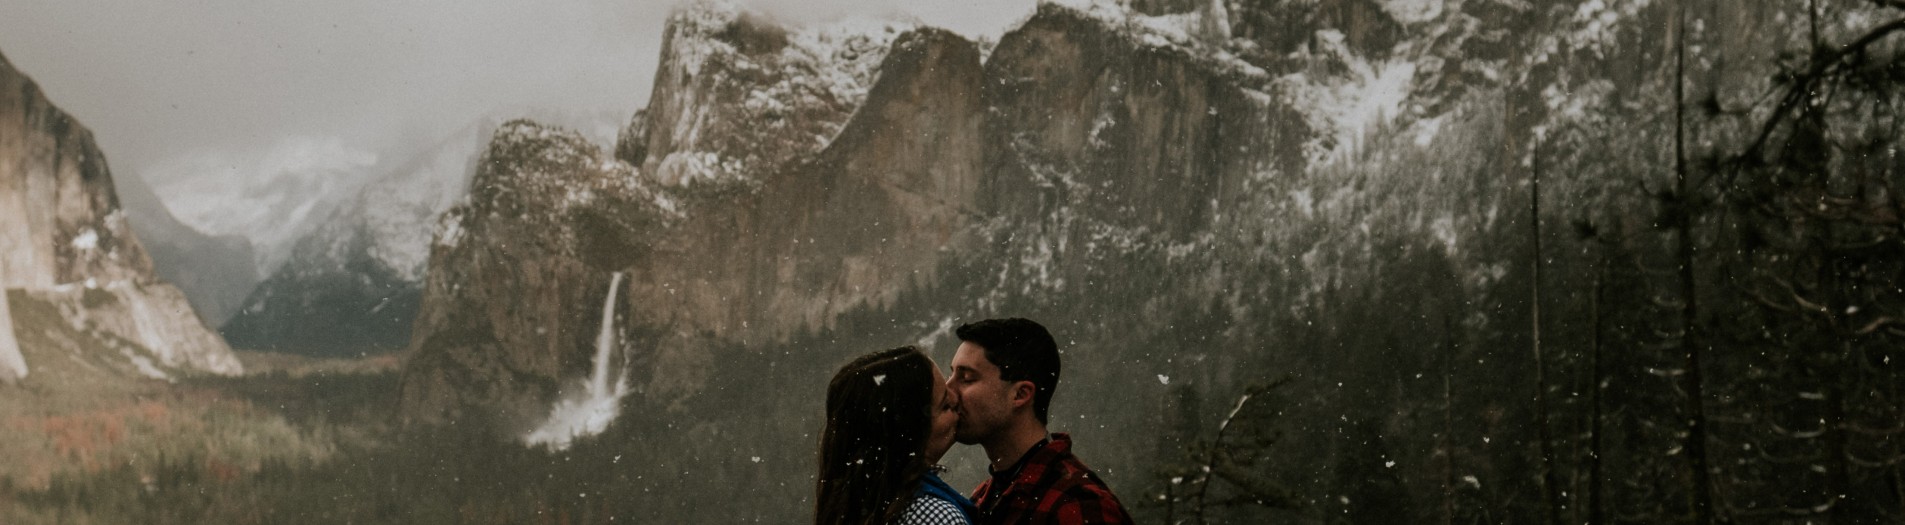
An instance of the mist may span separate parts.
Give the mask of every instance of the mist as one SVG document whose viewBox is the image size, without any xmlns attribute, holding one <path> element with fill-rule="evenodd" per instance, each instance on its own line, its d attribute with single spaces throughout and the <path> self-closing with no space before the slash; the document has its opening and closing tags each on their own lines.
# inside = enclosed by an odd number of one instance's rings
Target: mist
<svg viewBox="0 0 1905 525">
<path fill-rule="evenodd" d="M 278 7 L 217 0 L 167 4 L 36 1 L 0 9 L 0 266 L 0 476 L 0 523 L 798 522 L 834 482 L 819 482 L 841 444 L 896 453 L 897 441 L 830 439 L 829 377 L 869 352 L 914 343 L 943 369 L 980 319 L 1030 318 L 1053 336 L 1064 372 L 1039 426 L 1111 492 L 1093 499 L 1155 523 L 1905 523 L 1905 288 L 1904 160 L 1905 4 L 1859 0 L 1790 1 L 1056 0 L 939 4 L 916 0 L 565 2 L 549 5 L 348 2 Z M 955 490 L 980 486 L 990 459 L 1019 455 L 994 444 L 937 459 Z M 938 390 L 914 375 L 912 399 Z"/>
<path fill-rule="evenodd" d="M 253 160 L 286 148 L 283 137 L 298 136 L 338 142 L 342 148 L 380 153 L 392 146 L 428 143 L 482 115 L 527 108 L 576 112 L 610 110 L 632 113 L 646 102 L 671 2 L 579 0 L 529 3 L 489 0 L 462 2 L 389 2 L 359 0 L 313 3 L 266 3 L 229 0 L 178 2 L 121 2 L 102 0 L 21 0 L 0 8 L 0 50 L 94 132 L 118 172 L 145 177 L 160 185 L 205 174 L 204 164 L 224 164 L 231 169 L 212 175 L 219 179 L 264 175 Z M 813 22 L 853 14 L 908 15 L 964 33 L 994 33 L 1031 10 L 1030 0 L 960 2 L 830 0 L 822 2 L 761 1 L 748 4 L 794 22 Z"/>
</svg>

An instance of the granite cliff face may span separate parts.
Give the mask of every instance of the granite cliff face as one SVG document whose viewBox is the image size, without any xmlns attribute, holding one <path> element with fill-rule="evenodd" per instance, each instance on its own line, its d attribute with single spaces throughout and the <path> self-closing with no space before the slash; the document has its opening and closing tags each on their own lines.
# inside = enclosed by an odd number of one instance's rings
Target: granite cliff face
<svg viewBox="0 0 1905 525">
<path fill-rule="evenodd" d="M 678 15 L 670 33 L 662 74 L 646 119 L 649 139 L 624 136 L 621 143 L 646 142 L 646 159 L 615 159 L 569 134 L 524 121 L 503 126 L 482 161 L 469 202 L 450 211 L 439 230 L 405 384 L 405 412 L 417 420 L 438 421 L 472 407 L 503 407 L 511 422 L 536 417 L 569 378 L 586 373 L 598 314 L 594 310 L 612 271 L 628 272 L 619 330 L 634 348 L 642 386 L 657 399 L 683 400 L 705 390 L 713 347 L 824 329 L 844 310 L 890 302 L 903 290 L 882 283 L 931 281 L 944 250 L 954 248 L 971 213 L 978 171 L 978 54 L 971 44 L 940 30 L 901 32 L 889 24 L 873 24 L 848 37 L 840 26 L 785 33 L 734 11 L 689 10 Z M 885 57 L 880 78 L 822 77 L 810 61 L 867 59 Z M 667 84 L 694 76 L 724 89 L 710 100 L 687 96 Z M 782 141 L 737 157 L 724 148 L 750 137 Z M 724 78 L 753 71 L 765 63 L 776 73 L 758 77 Z M 731 130 L 718 141 L 693 138 L 712 130 Z M 891 49 L 859 47 L 869 40 L 892 40 Z M 685 61 L 701 61 L 698 71 L 683 70 Z M 643 160 L 654 172 L 634 167 L 627 160 Z M 785 127 L 762 114 L 784 115 Z M 690 169 L 675 164 L 703 158 Z"/>
<path fill-rule="evenodd" d="M 13 382 L 25 377 L 29 372 L 15 333 L 10 304 L 4 293 L 0 295 L 0 381 Z"/>
<path fill-rule="evenodd" d="M 30 79 L 0 57 L 0 285 L 57 306 L 63 320 L 76 329 L 103 332 L 137 345 L 142 359 L 149 358 L 159 367 L 187 372 L 238 373 L 241 367 L 222 341 L 205 327 L 176 288 L 155 278 L 150 257 L 129 228 L 104 157 L 85 128 L 49 102 Z M 55 329 L 39 325 L 15 324 L 12 332 Z"/>
<path fill-rule="evenodd" d="M 973 43 L 931 29 L 910 30 L 877 50 L 883 57 L 840 107 L 816 96 L 791 50 L 802 31 L 699 6 L 674 20 L 654 97 L 620 137 L 613 161 L 527 122 L 494 140 L 476 184 L 481 195 L 443 220 L 404 387 L 404 410 L 414 424 L 469 423 L 506 434 L 520 431 L 589 368 L 591 335 L 612 273 L 626 273 L 616 323 L 635 385 L 615 426 L 580 447 L 658 469 L 702 473 L 706 483 L 642 485 L 639 508 L 666 508 L 687 522 L 719 510 L 762 517 L 800 505 L 811 456 L 825 376 L 855 354 L 919 341 L 946 355 L 952 325 L 979 317 L 1028 316 L 1051 326 L 1065 351 L 1065 381 L 1053 406 L 1053 430 L 1079 432 L 1080 451 L 1129 502 L 1170 497 L 1169 472 L 1214 474 L 1232 495 L 1276 503 L 1224 511 L 1238 523 L 1287 518 L 1358 522 L 1531 522 L 1580 490 L 1527 483 L 1531 471 L 1590 477 L 1589 447 L 1614 471 L 1637 473 L 1605 505 L 1618 509 L 1686 499 L 1680 459 L 1659 459 L 1682 442 L 1681 363 L 1666 335 L 1680 332 L 1678 285 L 1651 268 L 1674 268 L 1677 236 L 1718 243 L 1720 229 L 1675 231 L 1673 196 L 1636 188 L 1669 188 L 1676 133 L 1661 117 L 1676 79 L 1663 63 L 1675 10 L 1647 2 L 1586 3 L 1569 8 L 1510 2 L 1321 0 L 1297 2 L 1138 2 L 1138 13 L 1104 2 L 1048 3 L 1002 38 L 982 63 Z M 1255 398 L 1273 443 L 1213 472 L 1189 465 L 1251 385 L 1286 385 Z M 1707 63 L 1694 87 L 1739 104 L 1771 67 Z M 1777 33 L 1782 14 L 1743 14 L 1722 3 L 1693 3 L 1686 14 L 1750 28 L 1701 36 L 1742 46 L 1738 34 Z M 1696 137 L 1722 143 L 1741 126 L 1716 117 Z M 1735 301 L 1705 314 L 1719 319 L 1748 309 Z M 1617 443 L 1587 443 L 1589 428 L 1621 437 Z M 1722 277 L 1700 276 L 1699 289 L 1726 290 Z M 1758 439 L 1742 430 L 1715 443 Z M 731 501 L 773 501 L 737 510 Z"/>
<path fill-rule="evenodd" d="M 404 378 L 404 403 L 416 417 L 435 422 L 455 422 L 466 408 L 484 406 L 488 414 L 502 414 L 524 425 L 537 415 L 531 407 L 554 395 L 562 371 L 581 362 L 563 360 L 572 348 L 586 362 L 593 315 L 579 308 L 585 291 L 603 292 L 609 273 L 606 268 L 591 266 L 583 257 L 595 235 L 592 228 L 569 226 L 574 221 L 600 221 L 607 225 L 652 226 L 670 218 L 665 197 L 658 195 L 625 164 L 612 160 L 578 134 L 514 120 L 499 127 L 480 161 L 467 203 L 455 206 L 443 216 L 431 249 L 430 270 L 426 273 L 424 301 L 415 323 L 413 353 Z M 597 202 L 618 204 L 623 213 L 604 218 Z"/>
<path fill-rule="evenodd" d="M 764 16 L 725 5 L 694 3 L 672 14 L 664 35 L 662 54 L 649 104 L 619 139 L 618 154 L 653 179 L 675 186 L 696 178 L 715 182 L 736 182 L 754 179 L 800 157 L 824 148 L 865 97 L 890 42 L 909 26 L 892 22 L 856 20 L 797 30 L 784 28 Z"/>
<path fill-rule="evenodd" d="M 176 285 L 183 291 L 193 307 L 208 325 L 217 327 L 239 312 L 246 295 L 259 281 L 250 241 L 237 235 L 214 236 L 200 232 L 176 219 L 142 178 L 131 176 L 116 179 L 118 195 L 132 230 L 145 246 L 152 259 L 155 273 L 162 280 Z"/>
</svg>

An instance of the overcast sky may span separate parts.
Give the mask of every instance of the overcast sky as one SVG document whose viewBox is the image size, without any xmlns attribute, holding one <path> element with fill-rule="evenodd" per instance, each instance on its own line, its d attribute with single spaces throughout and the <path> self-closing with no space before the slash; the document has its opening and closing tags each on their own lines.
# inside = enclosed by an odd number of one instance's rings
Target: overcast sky
<svg viewBox="0 0 1905 525">
<path fill-rule="evenodd" d="M 273 158 L 334 157 L 358 164 L 445 136 L 480 117 L 523 108 L 580 112 L 607 110 L 630 113 L 646 103 L 659 50 L 663 20 L 675 0 L 317 0 L 0 0 L 0 52 L 40 84 L 50 98 L 93 130 L 116 172 L 139 174 L 151 179 L 204 175 L 203 165 L 229 165 L 222 177 L 241 176 Z M 853 13 L 905 13 L 969 35 L 996 34 L 1031 11 L 1035 0 L 758 0 L 743 3 L 789 18 L 818 21 Z"/>
</svg>

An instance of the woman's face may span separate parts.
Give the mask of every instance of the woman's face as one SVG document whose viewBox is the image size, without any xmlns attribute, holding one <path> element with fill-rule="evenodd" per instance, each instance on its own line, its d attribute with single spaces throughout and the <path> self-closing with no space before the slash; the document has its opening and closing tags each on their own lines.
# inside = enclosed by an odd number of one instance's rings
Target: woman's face
<svg viewBox="0 0 1905 525">
<path fill-rule="evenodd" d="M 958 419 L 958 402 L 957 393 L 946 386 L 943 374 L 938 370 L 936 362 L 933 369 L 934 374 L 931 416 L 931 430 L 926 444 L 925 459 L 930 464 L 936 464 L 953 445 Z"/>
</svg>

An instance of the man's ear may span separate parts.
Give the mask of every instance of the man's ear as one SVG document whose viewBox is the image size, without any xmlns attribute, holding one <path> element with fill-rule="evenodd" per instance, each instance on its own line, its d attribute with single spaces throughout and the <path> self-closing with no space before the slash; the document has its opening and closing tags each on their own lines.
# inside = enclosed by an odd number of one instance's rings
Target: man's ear
<svg viewBox="0 0 1905 525">
<path fill-rule="evenodd" d="M 1014 407 L 1024 406 L 1030 408 L 1034 402 L 1037 386 L 1029 381 L 1017 381 L 1012 384 L 1011 402 Z"/>
</svg>

